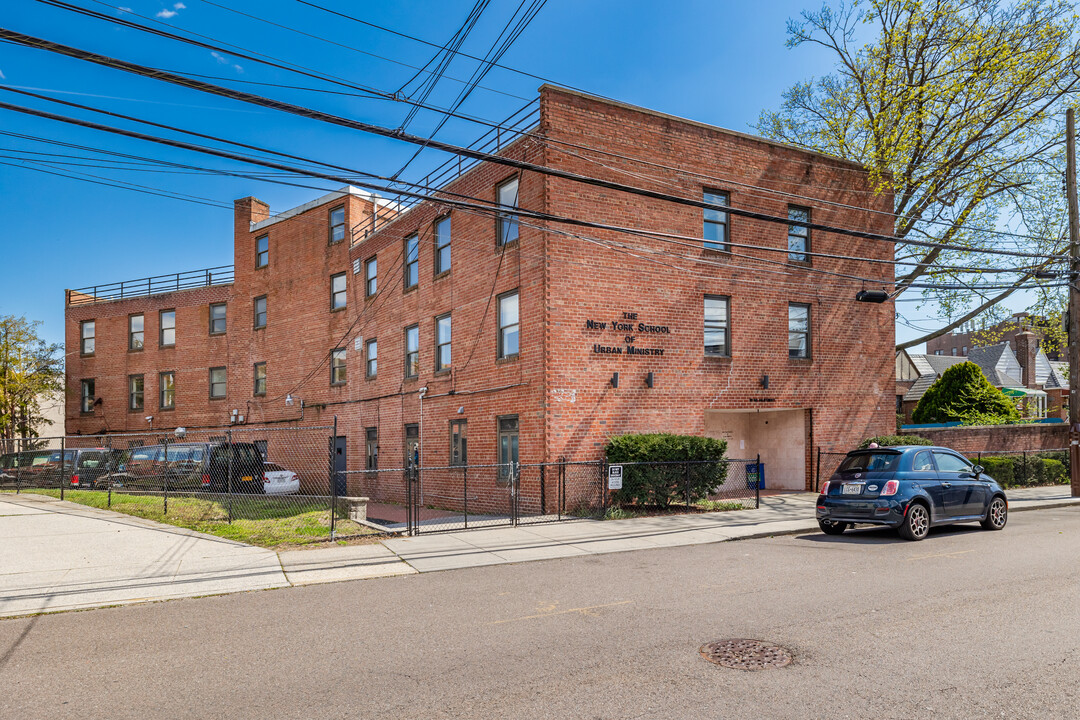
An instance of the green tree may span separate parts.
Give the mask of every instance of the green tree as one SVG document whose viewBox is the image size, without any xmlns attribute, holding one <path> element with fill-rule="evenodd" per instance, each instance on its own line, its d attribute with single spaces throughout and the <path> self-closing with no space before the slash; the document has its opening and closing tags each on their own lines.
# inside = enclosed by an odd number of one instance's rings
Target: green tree
<svg viewBox="0 0 1080 720">
<path fill-rule="evenodd" d="M 40 321 L 29 321 L 24 317 L 0 316 L 0 439 L 7 440 L 20 437 L 38 437 L 45 421 L 41 412 L 41 401 L 62 391 L 64 379 L 63 345 L 49 344 L 37 335 Z"/>
<path fill-rule="evenodd" d="M 1065 213 L 1060 181 L 1064 165 L 1061 120 L 1066 105 L 1075 102 L 1080 56 L 1073 3 L 1062 0 L 834 0 L 817 11 L 808 11 L 788 25 L 788 47 L 813 44 L 826 48 L 837 60 L 834 73 L 798 83 L 785 92 L 780 110 L 762 112 L 757 128 L 764 136 L 863 163 L 877 190 L 893 192 L 896 213 L 897 259 L 914 264 L 898 265 L 895 290 L 905 290 L 917 281 L 954 288 L 922 290 L 924 300 L 938 302 L 942 327 L 897 347 L 906 348 L 946 333 L 1000 303 L 1021 287 L 1031 287 L 1036 272 L 1053 265 L 1053 261 L 985 254 L 978 251 L 1020 248 L 1030 252 L 1060 254 L 1065 247 Z M 1063 308 L 1063 288 L 1037 289 L 1031 311 L 1052 316 Z M 925 241 L 961 247 L 957 251 L 916 245 Z M 1021 239 L 994 232 L 1004 228 L 1040 240 Z M 969 288 L 976 282 L 1005 286 L 997 289 Z"/>
<path fill-rule="evenodd" d="M 970 362 L 963 362 L 949 367 L 926 391 L 913 412 L 914 423 L 939 423 L 957 421 L 967 424 L 1002 424 L 1019 421 L 1020 416 L 1015 404 L 998 389 L 991 385 L 977 364 Z"/>
</svg>

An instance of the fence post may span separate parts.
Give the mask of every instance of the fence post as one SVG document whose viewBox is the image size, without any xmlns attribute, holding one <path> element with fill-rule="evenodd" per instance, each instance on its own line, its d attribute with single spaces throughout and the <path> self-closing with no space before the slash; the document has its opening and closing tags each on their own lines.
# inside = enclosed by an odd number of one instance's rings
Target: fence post
<svg viewBox="0 0 1080 720">
<path fill-rule="evenodd" d="M 545 471 L 546 463 L 541 463 L 540 468 L 540 504 L 541 516 L 546 515 L 546 498 L 545 475 Z"/>
<path fill-rule="evenodd" d="M 21 493 L 21 470 L 23 459 L 23 454 L 24 450 L 20 449 L 17 449 L 15 458 L 16 468 L 16 494 Z M 20 441 L 18 446 L 19 448 L 24 447 L 24 443 Z"/>
<path fill-rule="evenodd" d="M 163 486 L 163 515 L 167 515 L 168 509 L 168 496 L 169 476 L 168 453 L 168 437 L 166 436 L 163 441 L 164 459 L 163 469 L 164 469 L 162 480 Z"/>
<path fill-rule="evenodd" d="M 820 445 L 817 449 L 817 458 L 814 491 L 820 491 L 821 483 L 820 484 L 822 450 L 821 450 Z"/>
<path fill-rule="evenodd" d="M 756 472 L 755 491 L 755 509 L 760 509 L 760 494 L 762 475 L 760 457 L 760 452 L 756 456 L 755 468 Z"/>
<path fill-rule="evenodd" d="M 337 476 L 336 463 L 337 418 L 335 414 L 333 426 L 333 434 L 330 440 L 330 473 L 331 495 L 330 520 L 330 537 L 331 541 L 335 540 L 336 532 L 336 517 L 337 501 L 336 482 Z"/>
<path fill-rule="evenodd" d="M 65 464 L 65 437 L 61 437 L 61 446 L 60 451 L 61 459 L 60 472 L 59 476 L 60 482 L 60 499 L 64 501 L 65 493 L 65 484 L 64 480 Z"/>
<path fill-rule="evenodd" d="M 601 492 L 601 518 L 606 514 L 608 497 L 608 493 L 606 484 L 606 480 L 608 473 L 608 462 L 606 456 L 601 462 L 599 484 Z"/>
<path fill-rule="evenodd" d="M 227 444 L 227 499 L 228 523 L 231 524 L 233 519 L 233 456 L 234 452 L 232 440 L 232 433 L 230 429 L 226 432 Z"/>
<path fill-rule="evenodd" d="M 565 510 L 565 501 L 566 497 L 565 488 L 565 458 L 560 458 L 560 461 L 558 477 L 558 519 L 561 520 Z"/>
<path fill-rule="evenodd" d="M 1023 477 L 1023 484 L 1027 485 L 1029 480 L 1027 452 L 1023 450 L 1022 455 Z"/>
<path fill-rule="evenodd" d="M 463 465 L 463 496 L 464 518 L 464 523 L 465 529 L 468 529 L 468 494 L 467 465 Z"/>
<path fill-rule="evenodd" d="M 111 438 L 106 438 L 106 447 L 107 453 L 106 458 L 107 480 L 107 507 L 111 508 L 111 495 L 113 479 L 113 470 L 115 469 L 116 465 L 112 452 L 111 443 Z"/>
</svg>

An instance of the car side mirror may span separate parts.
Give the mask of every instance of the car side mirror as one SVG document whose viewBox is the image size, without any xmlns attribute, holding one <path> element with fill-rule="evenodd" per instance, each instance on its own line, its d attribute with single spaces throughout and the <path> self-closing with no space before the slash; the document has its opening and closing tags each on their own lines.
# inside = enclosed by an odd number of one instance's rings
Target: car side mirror
<svg viewBox="0 0 1080 720">
<path fill-rule="evenodd" d="M 984 473 L 984 468 L 980 465 L 975 465 L 972 469 L 972 471 L 976 477 L 977 477 Z"/>
</svg>

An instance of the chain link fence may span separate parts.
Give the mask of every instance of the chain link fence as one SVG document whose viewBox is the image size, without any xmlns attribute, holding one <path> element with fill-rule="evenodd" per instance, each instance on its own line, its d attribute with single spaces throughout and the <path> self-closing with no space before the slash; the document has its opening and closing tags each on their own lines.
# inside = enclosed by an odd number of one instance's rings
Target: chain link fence
<svg viewBox="0 0 1080 720">
<path fill-rule="evenodd" d="M 370 534 L 375 531 L 364 523 L 363 510 L 340 495 L 333 462 L 333 427 L 246 427 L 25 439 L 0 442 L 0 489 L 11 492 L 33 492 L 264 545 L 295 544 Z"/>
</svg>

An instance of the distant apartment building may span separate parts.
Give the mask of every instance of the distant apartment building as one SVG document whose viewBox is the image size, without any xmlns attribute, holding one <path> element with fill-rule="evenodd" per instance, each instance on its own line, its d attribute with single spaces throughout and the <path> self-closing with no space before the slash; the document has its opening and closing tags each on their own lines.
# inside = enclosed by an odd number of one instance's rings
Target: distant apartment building
<svg viewBox="0 0 1080 720">
<path fill-rule="evenodd" d="M 426 200 L 410 207 L 347 187 L 280 214 L 252 196 L 235 202 L 232 266 L 126 285 L 67 292 L 67 347 L 77 349 L 67 366 L 67 430 L 72 433 L 120 432 L 155 427 L 330 423 L 336 417 L 349 468 L 400 467 L 417 453 L 426 466 L 599 459 L 610 436 L 634 432 L 684 433 L 725 438 L 732 458 L 763 458 L 770 487 L 808 488 L 815 449 L 845 450 L 893 428 L 893 305 L 856 303 L 854 275 L 887 284 L 893 276 L 891 244 L 648 198 L 485 161 L 456 172 L 442 190 L 487 201 L 497 211 L 479 212 Z M 498 150 L 505 157 L 776 217 L 892 234 L 891 196 L 875 193 L 864 171 L 852 163 L 738 133 L 546 85 L 540 92 L 537 124 Z M 587 229 L 527 216 L 528 210 L 635 230 Z"/>
</svg>

